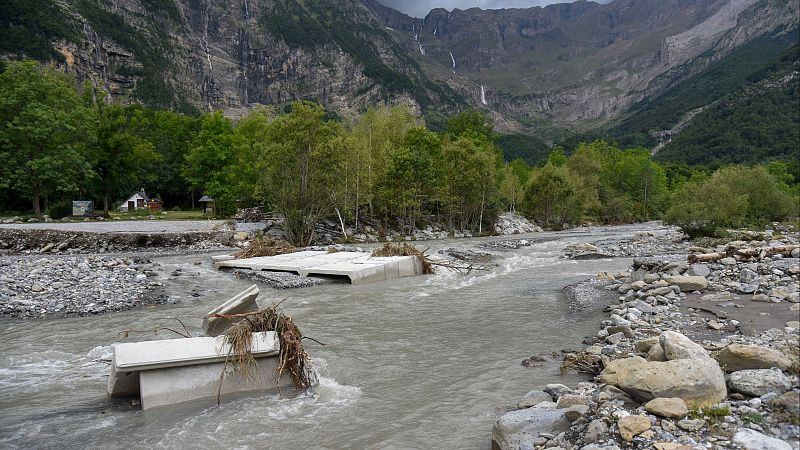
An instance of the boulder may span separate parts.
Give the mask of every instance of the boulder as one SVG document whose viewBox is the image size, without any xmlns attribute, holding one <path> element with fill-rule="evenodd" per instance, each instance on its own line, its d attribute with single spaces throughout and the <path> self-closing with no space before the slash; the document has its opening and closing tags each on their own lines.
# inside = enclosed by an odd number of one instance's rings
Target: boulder
<svg viewBox="0 0 800 450">
<path fill-rule="evenodd" d="M 682 292 L 699 291 L 706 289 L 708 285 L 708 282 L 706 278 L 701 276 L 675 275 L 666 278 L 666 281 L 671 285 L 678 286 Z"/>
<path fill-rule="evenodd" d="M 685 275 L 693 276 L 708 277 L 711 272 L 708 266 L 704 264 L 692 264 L 687 271 Z"/>
<path fill-rule="evenodd" d="M 649 418 L 643 415 L 630 415 L 621 418 L 618 422 L 619 431 L 623 439 L 629 442 L 632 441 L 635 436 L 651 428 L 651 424 Z"/>
<path fill-rule="evenodd" d="M 780 370 L 766 369 L 755 369 L 751 370 L 743 370 L 731 373 L 728 379 L 728 386 L 734 391 L 744 394 L 757 397 L 773 392 L 781 394 L 791 389 L 791 381 Z"/>
<path fill-rule="evenodd" d="M 765 435 L 757 431 L 747 428 L 740 428 L 734 436 L 733 439 L 733 443 L 749 450 L 792 450 L 793 448 L 790 444 L 785 441 Z"/>
<path fill-rule="evenodd" d="M 563 395 L 572 393 L 572 390 L 568 387 L 562 384 L 555 383 L 553 384 L 547 384 L 543 390 L 545 392 L 551 395 L 552 399 L 556 400 Z"/>
<path fill-rule="evenodd" d="M 648 361 L 616 368 L 614 373 L 603 372 L 600 377 L 601 381 L 616 386 L 640 401 L 649 401 L 655 398 L 664 397 L 677 397 L 683 399 L 687 404 L 700 407 L 714 405 L 724 400 L 727 394 L 724 376 L 716 361 L 709 358 L 699 358 L 697 359 L 680 359 L 663 362 L 657 361 Z"/>
<path fill-rule="evenodd" d="M 688 413 L 688 409 L 686 404 L 682 398 L 655 398 L 644 405 L 646 411 L 650 413 L 663 417 L 672 418 L 684 417 Z"/>
<path fill-rule="evenodd" d="M 785 370 L 789 369 L 792 365 L 792 361 L 779 351 L 756 345 L 732 344 L 720 351 L 716 358 L 722 368 L 727 372 L 733 372 L 751 369 L 767 369 L 775 367 Z"/>
<path fill-rule="evenodd" d="M 708 352 L 699 345 L 695 343 L 685 336 L 675 331 L 664 331 L 659 337 L 659 342 L 664 351 L 667 360 L 672 360 L 694 358 L 709 358 Z"/>
<path fill-rule="evenodd" d="M 603 439 L 608 430 L 608 427 L 603 420 L 599 419 L 595 419 L 589 423 L 585 430 L 583 437 L 583 441 L 588 444 L 593 443 L 599 440 Z"/>
<path fill-rule="evenodd" d="M 659 343 L 659 336 L 650 337 L 635 341 L 634 344 L 636 351 L 641 353 L 645 353 L 649 352 L 654 345 Z"/>
<path fill-rule="evenodd" d="M 590 412 L 590 407 L 585 405 L 574 405 L 570 407 L 565 411 L 565 418 L 571 422 L 574 422 L 582 417 L 586 416 Z"/>
<path fill-rule="evenodd" d="M 575 405 L 587 405 L 592 401 L 589 397 L 581 395 L 565 394 L 559 398 L 557 404 L 558 408 L 568 408 Z"/>
<path fill-rule="evenodd" d="M 551 403 L 552 397 L 547 393 L 542 391 L 536 390 L 535 391 L 531 391 L 524 396 L 521 402 L 519 402 L 517 406 L 522 409 L 531 407 L 546 401 Z"/>
<path fill-rule="evenodd" d="M 646 359 L 649 361 L 667 361 L 664 351 L 660 344 L 661 343 L 657 343 L 652 346 L 648 352 Z"/>
<path fill-rule="evenodd" d="M 492 433 L 492 448 L 503 450 L 519 449 L 524 443 L 530 443 L 542 433 L 556 435 L 569 429 L 571 423 L 565 416 L 566 409 L 557 409 L 553 410 L 547 409 L 530 408 L 506 413 L 499 417 L 495 422 Z"/>
</svg>

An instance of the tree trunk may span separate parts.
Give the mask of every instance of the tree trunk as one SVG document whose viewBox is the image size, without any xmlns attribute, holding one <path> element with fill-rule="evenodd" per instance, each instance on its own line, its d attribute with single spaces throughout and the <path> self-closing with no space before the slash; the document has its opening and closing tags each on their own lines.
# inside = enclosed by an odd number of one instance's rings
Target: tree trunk
<svg viewBox="0 0 800 450">
<path fill-rule="evenodd" d="M 34 215 L 39 218 L 42 214 L 41 215 L 40 198 L 40 193 L 38 188 L 34 186 L 32 195 L 33 209 Z"/>
<path fill-rule="evenodd" d="M 109 211 L 108 213 L 109 207 L 109 196 L 107 192 L 104 192 L 103 197 L 103 217 L 108 217 L 109 215 Z"/>
</svg>

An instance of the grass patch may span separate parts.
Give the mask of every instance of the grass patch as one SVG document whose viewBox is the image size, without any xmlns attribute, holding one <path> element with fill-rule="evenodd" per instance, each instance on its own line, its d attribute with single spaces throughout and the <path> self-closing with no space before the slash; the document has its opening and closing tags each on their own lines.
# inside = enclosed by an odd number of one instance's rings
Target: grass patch
<svg viewBox="0 0 800 450">
<path fill-rule="evenodd" d="M 297 251 L 297 248 L 288 242 L 283 240 L 276 240 L 270 237 L 259 236 L 252 239 L 247 246 L 235 254 L 234 257 L 238 259 L 268 256 L 273 256 L 281 254 L 291 253 Z"/>
</svg>

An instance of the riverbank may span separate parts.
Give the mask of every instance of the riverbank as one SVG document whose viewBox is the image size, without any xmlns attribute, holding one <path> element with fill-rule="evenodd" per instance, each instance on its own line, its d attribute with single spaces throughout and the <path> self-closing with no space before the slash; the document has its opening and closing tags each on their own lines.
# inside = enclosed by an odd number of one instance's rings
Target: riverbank
<svg viewBox="0 0 800 450">
<path fill-rule="evenodd" d="M 565 356 L 562 369 L 582 371 L 595 377 L 572 388 L 555 383 L 530 392 L 506 413 L 498 417 L 493 430 L 493 447 L 501 449 L 542 449 L 546 448 L 583 449 L 652 448 L 663 450 L 700 448 L 729 449 L 749 448 L 790 450 L 800 445 L 800 366 L 798 277 L 800 266 L 797 232 L 782 236 L 752 236 L 760 240 L 735 241 L 709 248 L 686 246 L 686 253 L 636 259 L 628 273 L 601 273 L 596 280 L 573 287 L 567 295 L 581 307 L 604 307 L 608 317 L 596 335 L 584 341 L 588 348 Z M 602 242 L 567 248 L 567 256 L 574 256 L 576 247 L 582 252 L 601 253 Z"/>
</svg>

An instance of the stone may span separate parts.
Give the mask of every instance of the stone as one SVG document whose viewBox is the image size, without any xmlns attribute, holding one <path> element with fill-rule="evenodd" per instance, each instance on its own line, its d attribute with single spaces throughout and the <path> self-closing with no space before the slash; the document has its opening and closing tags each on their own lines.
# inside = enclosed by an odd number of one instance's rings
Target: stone
<svg viewBox="0 0 800 450">
<path fill-rule="evenodd" d="M 547 384 L 543 390 L 545 392 L 551 395 L 553 400 L 557 400 L 561 396 L 567 394 L 571 394 L 572 390 L 568 387 L 562 384 L 556 384 Z"/>
<path fill-rule="evenodd" d="M 599 440 L 603 439 L 608 430 L 608 427 L 604 421 L 600 419 L 596 419 L 591 421 L 585 430 L 583 437 L 584 443 L 593 443 Z"/>
<path fill-rule="evenodd" d="M 644 405 L 646 411 L 650 413 L 663 417 L 674 418 L 684 417 L 688 412 L 688 407 L 682 398 L 655 398 Z"/>
<path fill-rule="evenodd" d="M 781 394 L 791 389 L 791 381 L 780 370 L 766 369 L 754 369 L 737 371 L 730 374 L 728 380 L 728 385 L 733 391 L 756 397 L 765 395 L 772 392 Z"/>
<path fill-rule="evenodd" d="M 733 372 L 751 369 L 767 369 L 775 367 L 785 370 L 789 369 L 792 365 L 792 361 L 779 351 L 757 345 L 731 344 L 720 351 L 716 358 L 722 368 L 727 372 Z"/>
<path fill-rule="evenodd" d="M 531 408 L 527 409 L 509 412 L 499 417 L 494 424 L 492 432 L 492 447 L 501 450 L 519 449 L 524 443 L 530 443 L 544 433 L 556 435 L 569 429 L 570 423 L 565 416 L 566 409 L 549 410 L 545 409 Z"/>
<path fill-rule="evenodd" d="M 630 326 L 608 326 L 607 330 L 609 334 L 623 333 L 624 337 L 629 338 L 634 338 L 635 335 Z"/>
<path fill-rule="evenodd" d="M 737 292 L 744 294 L 751 294 L 757 291 L 758 290 L 758 286 L 757 284 L 753 284 L 741 283 L 737 288 Z"/>
<path fill-rule="evenodd" d="M 789 391 L 769 400 L 768 404 L 773 408 L 784 410 L 796 416 L 800 416 L 800 392 L 796 391 Z"/>
<path fill-rule="evenodd" d="M 540 390 L 529 391 L 523 398 L 522 401 L 517 404 L 520 409 L 528 408 L 536 405 L 545 401 L 550 402 L 552 401 L 552 397 L 547 393 Z"/>
<path fill-rule="evenodd" d="M 702 347 L 680 333 L 673 331 L 664 331 L 659 338 L 659 342 L 664 351 L 667 360 L 671 360 L 693 358 L 705 358 L 709 357 L 707 351 Z"/>
<path fill-rule="evenodd" d="M 566 394 L 559 397 L 557 404 L 557 408 L 568 408 L 575 405 L 588 405 L 591 401 L 589 397 L 581 395 L 570 394 Z"/>
<path fill-rule="evenodd" d="M 625 337 L 623 333 L 622 332 L 618 332 L 618 333 L 613 334 L 605 338 L 605 340 L 607 343 L 615 345 L 620 343 Z"/>
<path fill-rule="evenodd" d="M 706 278 L 701 276 L 673 275 L 666 278 L 666 281 L 671 285 L 678 286 L 682 292 L 700 291 L 704 290 L 708 286 L 708 282 Z"/>
<path fill-rule="evenodd" d="M 623 439 L 629 442 L 632 441 L 635 436 L 645 431 L 650 429 L 651 425 L 649 418 L 643 415 L 630 415 L 620 419 L 617 424 L 621 435 Z"/>
<path fill-rule="evenodd" d="M 651 337 L 635 341 L 634 344 L 636 351 L 641 353 L 645 353 L 649 352 L 653 345 L 658 344 L 660 337 L 656 336 Z"/>
<path fill-rule="evenodd" d="M 586 405 L 572 405 L 565 411 L 564 415 L 570 422 L 574 422 L 582 417 L 586 416 L 590 412 L 590 407 Z"/>
<path fill-rule="evenodd" d="M 767 295 L 771 297 L 780 298 L 778 299 L 785 300 L 790 295 L 790 291 L 787 289 L 783 287 L 777 287 L 770 289 L 770 290 Z"/>
<path fill-rule="evenodd" d="M 685 419 L 678 421 L 677 426 L 682 429 L 688 431 L 697 431 L 701 429 L 705 426 L 705 420 L 701 419 Z"/>
<path fill-rule="evenodd" d="M 657 450 L 693 450 L 693 447 L 683 444 L 672 442 L 658 442 L 653 444 L 653 448 Z"/>
<path fill-rule="evenodd" d="M 725 291 L 725 292 L 710 294 L 703 295 L 700 299 L 704 301 L 719 302 L 727 302 L 733 300 L 733 295 L 729 292 Z"/>
<path fill-rule="evenodd" d="M 657 361 L 650 361 L 619 368 L 612 374 L 602 373 L 600 377 L 601 381 L 618 387 L 640 401 L 647 401 L 660 397 L 679 397 L 689 404 L 701 407 L 714 405 L 724 400 L 727 394 L 724 376 L 716 361 L 709 358 L 698 358 L 696 359 L 680 359 L 663 362 Z"/>
<path fill-rule="evenodd" d="M 740 282 L 750 284 L 758 284 L 759 277 L 757 273 L 749 269 L 745 268 L 740 272 L 739 279 Z"/>
<path fill-rule="evenodd" d="M 736 265 L 736 261 L 735 258 L 731 257 L 726 257 L 719 260 L 719 263 L 723 265 Z"/>
<path fill-rule="evenodd" d="M 627 408 L 637 408 L 639 405 L 630 395 L 613 385 L 605 385 L 600 390 L 598 397 L 598 402 L 603 403 L 609 401 L 621 402 Z"/>
<path fill-rule="evenodd" d="M 663 362 L 668 360 L 667 359 L 663 349 L 660 344 L 661 343 L 657 343 L 652 346 L 648 352 L 646 359 L 649 361 L 659 361 Z"/>
<path fill-rule="evenodd" d="M 754 294 L 751 300 L 755 302 L 771 302 L 770 297 L 765 294 Z"/>
<path fill-rule="evenodd" d="M 724 328 L 724 325 L 723 325 L 717 321 L 713 320 L 712 320 L 707 323 L 708 328 L 713 330 L 718 331 Z"/>
<path fill-rule="evenodd" d="M 708 266 L 704 264 L 692 264 L 687 271 L 686 275 L 692 276 L 696 276 L 707 277 L 711 274 L 711 272 Z"/>
<path fill-rule="evenodd" d="M 788 328 L 796 329 L 800 329 L 800 321 L 789 321 L 784 325 Z"/>
<path fill-rule="evenodd" d="M 790 444 L 783 440 L 765 435 L 755 430 L 747 428 L 740 428 L 733 437 L 733 442 L 744 449 L 753 450 L 791 450 L 794 448 Z"/>
<path fill-rule="evenodd" d="M 31 287 L 31 291 L 34 292 L 40 292 L 44 291 L 44 289 L 40 284 L 36 283 L 34 283 Z"/>
</svg>

